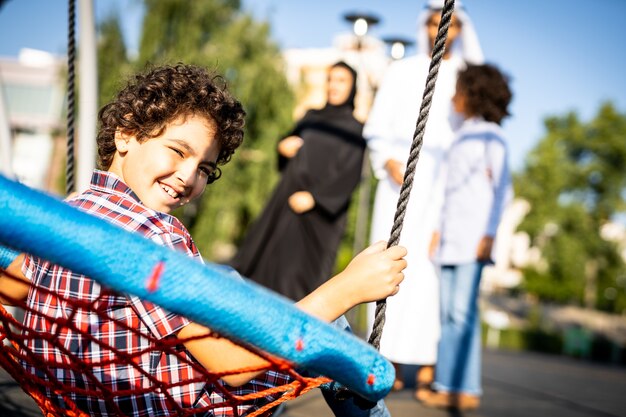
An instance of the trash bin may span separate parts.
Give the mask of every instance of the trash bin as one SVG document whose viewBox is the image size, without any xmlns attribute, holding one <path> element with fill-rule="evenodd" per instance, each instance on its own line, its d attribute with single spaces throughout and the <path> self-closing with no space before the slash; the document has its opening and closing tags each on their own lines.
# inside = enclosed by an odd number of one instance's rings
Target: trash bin
<svg viewBox="0 0 626 417">
<path fill-rule="evenodd" d="M 563 349 L 563 354 L 570 356 L 584 358 L 590 358 L 591 354 L 592 340 L 592 333 L 588 330 L 579 325 L 568 327 L 564 332 Z"/>
</svg>

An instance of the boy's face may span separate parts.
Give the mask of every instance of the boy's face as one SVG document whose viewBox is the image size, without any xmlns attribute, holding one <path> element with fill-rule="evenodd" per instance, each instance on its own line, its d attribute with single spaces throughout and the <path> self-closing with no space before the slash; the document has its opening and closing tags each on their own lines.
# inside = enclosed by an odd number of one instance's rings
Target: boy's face
<svg viewBox="0 0 626 417">
<path fill-rule="evenodd" d="M 458 84 L 457 83 L 457 88 L 454 95 L 453 94 L 452 101 L 453 107 L 456 112 L 462 115 L 465 115 L 466 111 L 466 97 L 462 89 L 459 88 Z"/>
<path fill-rule="evenodd" d="M 180 118 L 166 125 L 165 130 L 158 136 L 139 142 L 135 135 L 117 132 L 115 140 L 117 150 L 109 171 L 120 177 L 137 195 L 147 207 L 167 214 L 197 197 L 204 191 L 209 173 L 216 169 L 216 162 L 219 152 L 218 142 L 215 138 L 216 130 L 215 123 L 199 116 L 189 116 Z"/>
</svg>

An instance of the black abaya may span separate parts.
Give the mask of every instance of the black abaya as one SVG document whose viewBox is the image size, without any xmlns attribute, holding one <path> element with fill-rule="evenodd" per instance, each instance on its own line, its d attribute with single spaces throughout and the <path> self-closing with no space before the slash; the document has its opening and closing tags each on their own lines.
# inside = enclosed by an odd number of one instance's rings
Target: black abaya
<svg viewBox="0 0 626 417">
<path fill-rule="evenodd" d="M 303 145 L 292 159 L 279 157 L 279 166 L 282 171 L 281 178 L 268 204 L 257 221 L 252 225 L 231 264 L 241 274 L 294 300 L 299 300 L 330 278 L 336 255 L 347 220 L 347 211 L 352 193 L 360 180 L 362 162 L 366 144 L 362 136 L 362 124 L 353 117 L 350 104 L 336 107 L 328 105 L 323 109 L 309 111 L 297 125 L 292 134 L 303 138 Z M 316 201 L 313 210 L 300 214 L 293 212 L 288 203 L 288 198 L 297 191 L 309 191 Z"/>
</svg>

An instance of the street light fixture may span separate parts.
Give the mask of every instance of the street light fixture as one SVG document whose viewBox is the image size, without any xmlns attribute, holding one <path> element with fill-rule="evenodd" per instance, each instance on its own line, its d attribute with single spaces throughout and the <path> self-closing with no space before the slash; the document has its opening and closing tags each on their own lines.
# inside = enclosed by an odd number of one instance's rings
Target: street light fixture
<svg viewBox="0 0 626 417">
<path fill-rule="evenodd" d="M 398 60 L 403 58 L 405 56 L 406 48 L 411 46 L 415 43 L 411 40 L 406 38 L 400 37 L 387 37 L 382 39 L 390 48 L 390 52 L 391 56 L 394 60 Z"/>
<path fill-rule="evenodd" d="M 344 15 L 344 19 L 349 22 L 353 24 L 353 31 L 357 38 L 357 49 L 361 50 L 362 43 L 362 39 L 367 33 L 370 27 L 375 25 L 379 23 L 380 19 L 376 16 L 372 14 L 362 13 L 348 13 Z"/>
</svg>

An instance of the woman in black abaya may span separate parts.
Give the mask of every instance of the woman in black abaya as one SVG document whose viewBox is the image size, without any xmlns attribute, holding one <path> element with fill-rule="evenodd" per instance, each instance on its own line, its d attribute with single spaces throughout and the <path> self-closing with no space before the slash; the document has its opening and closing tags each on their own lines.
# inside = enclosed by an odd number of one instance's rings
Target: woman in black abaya
<svg viewBox="0 0 626 417">
<path fill-rule="evenodd" d="M 362 136 L 362 124 L 353 117 L 356 88 L 356 72 L 344 62 L 338 62 L 329 69 L 327 89 L 327 103 L 323 109 L 308 111 L 296 125 L 291 134 L 278 143 L 279 166 L 281 178 L 270 200 L 261 215 L 250 228 L 231 264 L 241 274 L 294 300 L 299 300 L 316 288 L 329 278 L 332 272 L 336 255 L 347 220 L 347 211 L 351 196 L 360 179 L 362 162 L 366 143 Z"/>
</svg>

